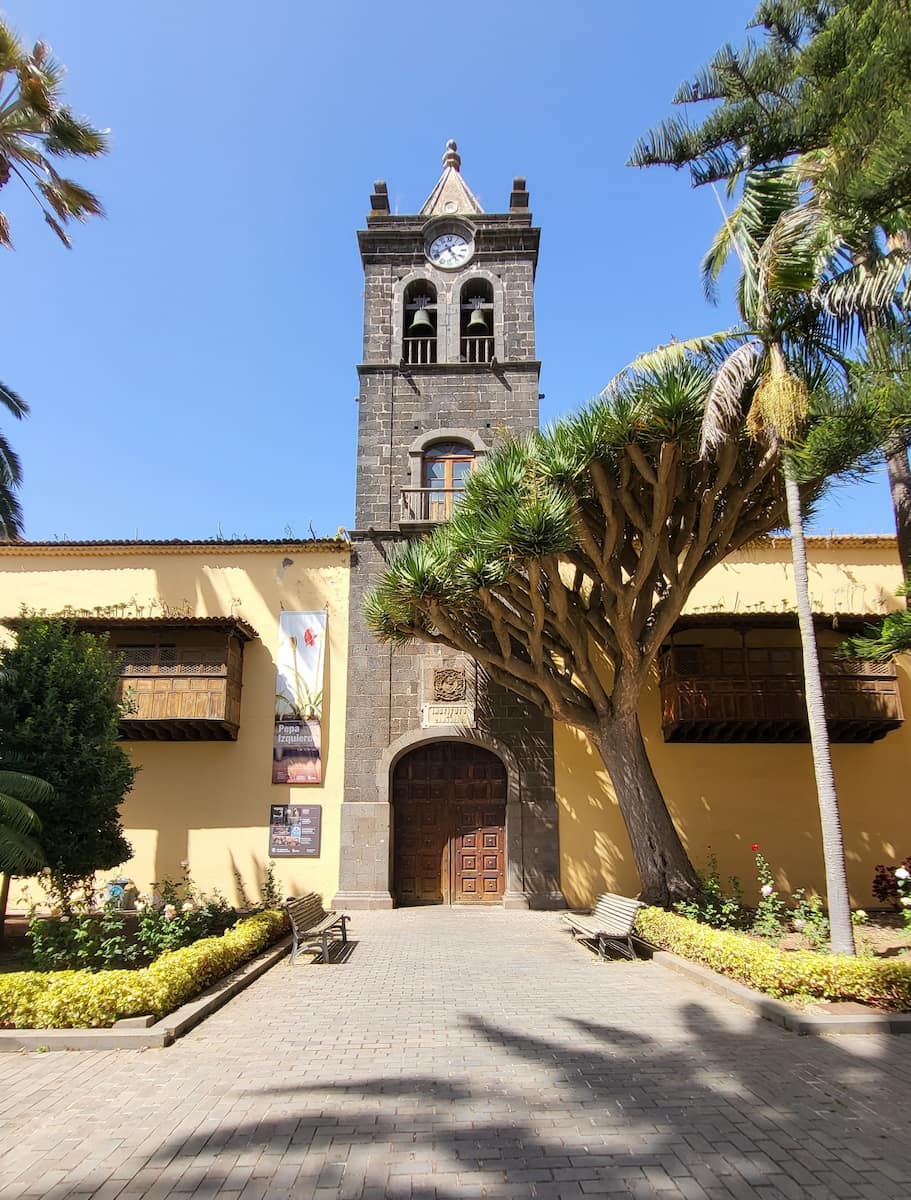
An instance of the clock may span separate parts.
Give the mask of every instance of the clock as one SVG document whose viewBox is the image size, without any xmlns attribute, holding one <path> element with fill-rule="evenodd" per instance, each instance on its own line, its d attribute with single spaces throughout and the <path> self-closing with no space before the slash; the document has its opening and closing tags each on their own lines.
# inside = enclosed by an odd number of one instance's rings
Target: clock
<svg viewBox="0 0 911 1200">
<path fill-rule="evenodd" d="M 460 266 L 467 262 L 472 253 L 472 246 L 468 239 L 460 233 L 448 232 L 438 236 L 431 241 L 427 249 L 428 258 L 436 265 L 445 268 L 452 268 Z"/>
</svg>

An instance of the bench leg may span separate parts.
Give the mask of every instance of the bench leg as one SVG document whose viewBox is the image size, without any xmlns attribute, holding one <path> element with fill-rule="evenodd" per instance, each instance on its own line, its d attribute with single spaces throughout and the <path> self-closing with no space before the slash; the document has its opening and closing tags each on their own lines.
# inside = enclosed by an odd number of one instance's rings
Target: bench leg
<svg viewBox="0 0 911 1200">
<path fill-rule="evenodd" d="M 637 961 L 637 956 L 633 944 L 631 934 L 627 939 L 629 950 L 630 959 L 633 961 Z"/>
<path fill-rule="evenodd" d="M 347 944 L 347 924 L 348 916 L 341 916 L 341 939 L 343 944 Z"/>
<path fill-rule="evenodd" d="M 289 966 L 293 965 L 299 949 L 299 943 L 296 931 L 293 931 L 292 936 L 293 936 L 292 949 L 288 962 Z"/>
<path fill-rule="evenodd" d="M 323 963 L 329 963 L 329 935 L 328 931 L 321 935 L 322 948 L 321 959 Z"/>
<path fill-rule="evenodd" d="M 605 938 L 599 935 L 598 940 L 598 950 L 602 960 L 606 960 L 606 945 Z"/>
</svg>

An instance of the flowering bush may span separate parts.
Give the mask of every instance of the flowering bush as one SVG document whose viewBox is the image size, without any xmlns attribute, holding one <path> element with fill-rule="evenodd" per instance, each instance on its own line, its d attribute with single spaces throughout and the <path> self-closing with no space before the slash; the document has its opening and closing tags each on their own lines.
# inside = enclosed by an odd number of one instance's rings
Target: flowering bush
<svg viewBox="0 0 911 1200">
<path fill-rule="evenodd" d="M 896 872 L 902 868 L 911 873 L 911 855 L 900 864 L 890 865 L 881 864 L 877 865 L 872 885 L 872 891 L 875 897 L 883 903 L 893 903 L 896 907 L 900 907 L 899 894 L 899 877 Z"/>
<path fill-rule="evenodd" d="M 906 928 L 911 930 L 911 871 L 903 864 L 895 870 L 896 887 L 898 900 Z"/>
<path fill-rule="evenodd" d="M 752 925 L 752 932 L 767 937 L 777 937 L 783 933 L 786 907 L 775 887 L 773 873 L 758 844 L 754 843 L 752 848 L 754 853 L 759 883 L 760 898 L 756 908 Z"/>
<path fill-rule="evenodd" d="M 639 911 L 636 918 L 636 933 L 656 946 L 702 964 L 719 973 L 778 998 L 791 997 L 813 998 L 829 1001 L 855 1001 L 899 1011 L 911 1011 L 911 962 L 817 953 L 810 951 L 784 951 L 742 933 L 711 929 L 676 914 L 649 907 Z"/>
<path fill-rule="evenodd" d="M 150 1014 L 162 1018 L 280 937 L 286 928 L 286 918 L 283 912 L 266 910 L 243 920 L 222 936 L 206 938 L 182 949 L 164 953 L 149 966 L 138 970 L 23 972 L 0 975 L 0 1028 L 80 1028 L 106 1026 L 121 1018 Z"/>
<path fill-rule="evenodd" d="M 221 895 L 206 897 L 197 890 L 188 873 L 188 864 L 182 863 L 183 877 L 177 882 L 166 879 L 157 884 L 152 898 L 139 897 L 135 902 L 137 920 L 135 936 L 130 936 L 119 896 L 109 898 L 100 911 L 94 907 L 92 891 L 69 897 L 67 909 L 53 911 L 50 917 L 30 916 L 29 931 L 33 959 L 38 970 L 105 970 L 140 967 L 154 960 L 166 950 L 176 950 L 205 937 L 221 934 L 237 920 L 237 913 Z"/>
<path fill-rule="evenodd" d="M 794 907 L 790 917 L 791 924 L 794 930 L 803 934 L 813 949 L 820 949 L 828 942 L 830 935 L 830 922 L 824 914 L 822 899 L 818 896 L 807 896 L 804 889 L 798 889 L 793 894 Z M 867 918 L 861 909 L 862 917 L 853 923 L 859 924 Z"/>
</svg>

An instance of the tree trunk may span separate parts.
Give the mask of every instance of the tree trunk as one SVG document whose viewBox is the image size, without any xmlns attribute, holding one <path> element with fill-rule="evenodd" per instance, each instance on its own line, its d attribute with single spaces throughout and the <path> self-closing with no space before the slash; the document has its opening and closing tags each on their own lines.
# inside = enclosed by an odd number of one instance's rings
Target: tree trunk
<svg viewBox="0 0 911 1200">
<path fill-rule="evenodd" d="M 904 578 L 907 579 L 911 573 L 911 471 L 907 449 L 901 441 L 887 445 L 885 455 L 894 514 L 898 548 Z M 911 606 L 911 597 L 907 597 L 905 602 Z"/>
<path fill-rule="evenodd" d="M 11 879 L 10 875 L 6 873 L 0 873 L 0 945 L 3 945 L 5 938 L 5 922 L 8 903 Z"/>
<path fill-rule="evenodd" d="M 630 839 L 642 886 L 640 898 L 651 904 L 667 907 L 679 900 L 690 898 L 701 890 L 701 883 L 680 840 L 651 767 L 642 737 L 637 714 L 633 712 L 616 715 L 603 723 L 595 740 L 614 787 L 619 805 Z"/>
<path fill-rule="evenodd" d="M 821 823 L 829 919 L 831 926 L 831 944 L 834 952 L 853 955 L 855 951 L 840 816 L 832 766 L 816 640 L 810 603 L 805 542 L 798 485 L 785 465 L 785 483 L 804 671 L 805 694 Z"/>
</svg>

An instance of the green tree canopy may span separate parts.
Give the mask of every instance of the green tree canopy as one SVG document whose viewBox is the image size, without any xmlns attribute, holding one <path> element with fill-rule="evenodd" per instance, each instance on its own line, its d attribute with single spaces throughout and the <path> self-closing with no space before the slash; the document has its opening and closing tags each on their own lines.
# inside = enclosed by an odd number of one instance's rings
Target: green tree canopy
<svg viewBox="0 0 911 1200">
<path fill-rule="evenodd" d="M 49 783 L 54 793 L 36 798 L 34 808 L 43 825 L 41 841 L 52 877 L 60 893 L 67 895 L 73 882 L 122 863 L 132 852 L 120 825 L 119 807 L 132 785 L 135 770 L 117 741 L 120 708 L 117 697 L 119 674 L 105 639 L 78 630 L 64 620 L 25 615 L 16 621 L 16 642 L 0 650 L 0 754 L 14 757 L 22 769 Z"/>
<path fill-rule="evenodd" d="M 672 100 L 676 105 L 710 107 L 699 123 L 690 121 L 688 113 L 666 119 L 646 134 L 634 148 L 630 163 L 640 166 L 661 164 L 688 168 L 695 185 L 736 178 L 742 171 L 783 162 L 793 156 L 824 152 L 823 185 L 833 207 L 847 223 L 888 224 L 911 203 L 911 2 L 900 0 L 762 0 L 751 23 L 763 38 L 749 38 L 741 49 L 725 44 L 708 64 L 680 87 Z"/>
</svg>

